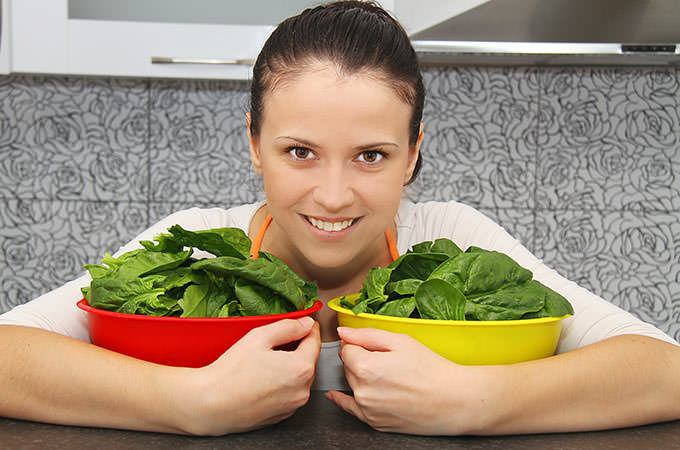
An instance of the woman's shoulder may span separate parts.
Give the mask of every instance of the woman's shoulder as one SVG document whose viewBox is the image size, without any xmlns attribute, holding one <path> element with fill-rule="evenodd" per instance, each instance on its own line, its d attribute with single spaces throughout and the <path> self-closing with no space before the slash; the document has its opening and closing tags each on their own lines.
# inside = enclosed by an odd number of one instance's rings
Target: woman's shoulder
<svg viewBox="0 0 680 450">
<path fill-rule="evenodd" d="M 402 200 L 395 220 L 397 227 L 399 252 L 405 252 L 412 244 L 444 237 L 451 239 L 460 246 L 479 245 L 478 236 L 501 233 L 504 229 L 480 211 L 469 205 L 455 201 L 438 201 L 414 202 L 407 200 Z"/>
<path fill-rule="evenodd" d="M 257 202 L 228 208 L 218 207 L 194 207 L 177 211 L 165 217 L 156 224 L 153 228 L 178 224 L 186 228 L 195 230 L 212 228 L 233 227 L 240 228 L 247 232 L 252 218 L 256 211 L 262 206 L 263 202 Z"/>
</svg>

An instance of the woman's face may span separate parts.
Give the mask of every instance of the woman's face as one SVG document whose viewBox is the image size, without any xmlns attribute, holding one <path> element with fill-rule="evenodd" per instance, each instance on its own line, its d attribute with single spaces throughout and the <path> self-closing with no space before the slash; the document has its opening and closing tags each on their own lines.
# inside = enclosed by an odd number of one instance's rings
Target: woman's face
<svg viewBox="0 0 680 450">
<path fill-rule="evenodd" d="M 385 252 L 384 231 L 392 226 L 404 185 L 410 178 L 417 158 L 418 146 L 409 147 L 409 126 L 412 110 L 381 78 L 369 74 L 339 75 L 333 65 L 320 64 L 278 84 L 264 96 L 264 109 L 259 136 L 251 137 L 251 157 L 254 169 L 263 177 L 268 211 L 273 217 L 279 246 L 289 254 L 304 258 L 306 262 L 320 268 L 337 268 L 364 259 L 367 251 Z"/>
</svg>

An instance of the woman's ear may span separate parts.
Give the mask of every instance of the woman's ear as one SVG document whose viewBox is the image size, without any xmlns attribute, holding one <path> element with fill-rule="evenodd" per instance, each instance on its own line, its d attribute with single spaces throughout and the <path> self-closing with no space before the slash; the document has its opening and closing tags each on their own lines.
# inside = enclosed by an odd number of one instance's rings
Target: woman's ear
<svg viewBox="0 0 680 450">
<path fill-rule="evenodd" d="M 414 172 L 420 151 L 421 143 L 422 145 L 424 127 L 423 123 L 421 121 L 420 125 L 418 137 L 415 145 L 411 146 L 409 150 L 409 157 L 407 169 L 405 174 L 404 185 L 410 182 Z"/>
<path fill-rule="evenodd" d="M 251 162 L 253 169 L 257 174 L 262 175 L 262 167 L 260 155 L 259 144 L 259 139 L 253 135 L 251 125 L 251 113 L 249 112 L 245 115 L 247 126 L 247 132 L 249 141 Z"/>
</svg>

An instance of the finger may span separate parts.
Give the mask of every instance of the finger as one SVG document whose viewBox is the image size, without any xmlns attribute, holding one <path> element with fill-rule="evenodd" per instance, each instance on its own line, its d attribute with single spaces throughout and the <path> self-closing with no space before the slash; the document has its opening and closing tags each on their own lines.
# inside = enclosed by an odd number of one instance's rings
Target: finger
<svg viewBox="0 0 680 450">
<path fill-rule="evenodd" d="M 367 420 L 363 412 L 353 397 L 343 393 L 336 391 L 331 390 L 326 393 L 326 398 L 333 402 L 337 406 L 344 410 L 346 412 L 353 415 L 359 419 L 364 422 Z"/>
<path fill-rule="evenodd" d="M 321 349 L 321 343 L 319 325 L 316 321 L 311 330 L 300 342 L 295 352 L 301 355 L 305 359 L 317 360 Z"/>
<path fill-rule="evenodd" d="M 257 339 L 264 343 L 265 347 L 272 348 L 298 340 L 309 334 L 312 329 L 315 322 L 311 317 L 304 317 L 299 319 L 285 319 L 253 329 L 250 333 Z"/>
<path fill-rule="evenodd" d="M 403 341 L 403 335 L 373 328 L 360 328 L 338 327 L 338 334 L 343 343 L 360 346 L 370 351 L 390 351 L 399 348 L 400 342 Z"/>
</svg>

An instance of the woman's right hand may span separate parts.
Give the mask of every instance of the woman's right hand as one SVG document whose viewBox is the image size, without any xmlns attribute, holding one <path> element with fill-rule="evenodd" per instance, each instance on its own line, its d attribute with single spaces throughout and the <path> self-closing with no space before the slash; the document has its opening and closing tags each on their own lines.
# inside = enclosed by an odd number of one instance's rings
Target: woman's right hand
<svg viewBox="0 0 680 450">
<path fill-rule="evenodd" d="M 178 396 L 181 420 L 186 421 L 182 426 L 188 433 L 203 435 L 218 435 L 255 429 L 276 423 L 289 417 L 308 400 L 320 349 L 319 325 L 310 316 L 295 320 L 287 319 L 253 329 L 210 365 L 185 372 L 190 378 L 188 382 L 190 387 Z M 295 351 L 274 350 L 279 346 L 301 339 Z"/>
</svg>

